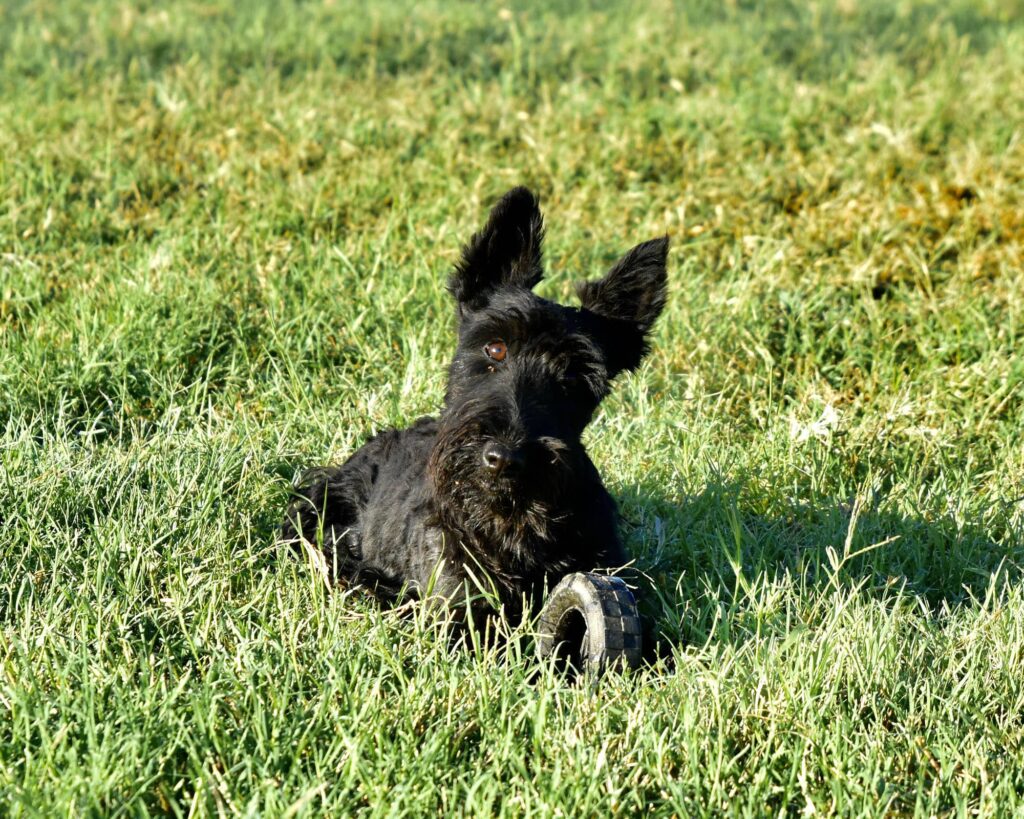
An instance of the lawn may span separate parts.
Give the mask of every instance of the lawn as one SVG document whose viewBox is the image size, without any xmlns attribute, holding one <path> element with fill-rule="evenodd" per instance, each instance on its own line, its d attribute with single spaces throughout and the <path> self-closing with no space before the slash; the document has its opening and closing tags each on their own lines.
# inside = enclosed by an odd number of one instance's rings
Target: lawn
<svg viewBox="0 0 1024 819">
<path fill-rule="evenodd" d="M 1011 0 L 670 3 L 457 3 L 24 1 L 0 8 L 0 814 L 13 816 L 418 815 L 1006 815 L 1024 810 L 1024 5 Z M 634 243 L 668 232 L 670 297 L 646 365 L 620 382 L 587 433 L 588 445 L 623 513 L 623 538 L 661 592 L 653 604 L 675 656 L 659 666 L 575 687 L 534 658 L 527 638 L 476 651 L 452 649 L 427 612 L 382 613 L 357 594 L 333 592 L 273 542 L 293 478 L 305 467 L 342 459 L 368 435 L 438 409 L 455 314 L 442 285 L 461 247 L 501 192 L 522 182 L 539 192 L 548 220 L 548 275 L 538 292 L 570 301 L 574 280 L 597 275 Z"/>
</svg>

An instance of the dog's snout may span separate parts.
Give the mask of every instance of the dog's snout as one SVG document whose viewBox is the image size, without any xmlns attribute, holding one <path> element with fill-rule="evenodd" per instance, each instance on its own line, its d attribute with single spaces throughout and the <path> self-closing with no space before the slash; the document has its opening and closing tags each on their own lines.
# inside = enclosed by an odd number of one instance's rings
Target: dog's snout
<svg viewBox="0 0 1024 819">
<path fill-rule="evenodd" d="M 521 451 L 512 449 L 493 441 L 486 444 L 483 449 L 483 465 L 496 476 L 502 475 L 511 476 L 521 471 L 524 464 L 524 457 Z"/>
</svg>

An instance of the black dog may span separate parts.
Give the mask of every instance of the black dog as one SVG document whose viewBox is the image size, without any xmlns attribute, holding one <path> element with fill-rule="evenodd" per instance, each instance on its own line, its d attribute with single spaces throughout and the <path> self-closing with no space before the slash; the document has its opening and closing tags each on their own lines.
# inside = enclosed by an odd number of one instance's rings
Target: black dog
<svg viewBox="0 0 1024 819">
<path fill-rule="evenodd" d="M 370 439 L 344 465 L 309 471 L 283 525 L 283 539 L 298 545 L 304 540 L 319 545 L 335 578 L 368 587 L 382 601 L 393 602 L 408 596 L 439 595 L 450 600 L 484 577 L 509 612 L 518 613 L 525 598 L 534 606 L 543 590 L 570 572 L 623 566 L 628 560 L 617 532 L 616 507 L 581 442 L 581 434 L 618 373 L 636 368 L 647 351 L 647 335 L 665 304 L 667 237 L 643 243 L 626 254 L 602 279 L 579 285 L 582 309 L 557 305 L 530 292 L 542 277 L 543 222 L 536 199 L 526 188 L 515 188 L 497 202 L 484 229 L 470 240 L 447 286 L 457 303 L 459 342 L 451 367 L 441 417 L 421 419 L 405 430 L 388 430 Z"/>
</svg>

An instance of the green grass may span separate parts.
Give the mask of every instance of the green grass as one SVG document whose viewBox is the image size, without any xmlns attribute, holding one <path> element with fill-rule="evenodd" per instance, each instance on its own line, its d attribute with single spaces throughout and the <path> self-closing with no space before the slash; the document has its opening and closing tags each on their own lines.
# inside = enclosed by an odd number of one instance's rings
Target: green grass
<svg viewBox="0 0 1024 819">
<path fill-rule="evenodd" d="M 30 0 L 0 9 L 0 815 L 420 815 L 798 814 L 992 815 L 1024 812 L 1024 130 L 1024 10 L 1018 2 L 689 3 L 514 4 L 292 2 L 95 3 Z M 574 279 L 596 275 L 634 242 L 669 232 L 671 297 L 647 365 L 620 383 L 589 431 L 589 447 L 624 512 L 627 543 L 661 588 L 661 625 L 676 643 L 674 667 L 606 677 L 597 687 L 570 687 L 515 640 L 505 650 L 451 651 L 428 617 L 382 614 L 357 597 L 325 592 L 309 569 L 277 552 L 272 533 L 300 468 L 342 458 L 370 433 L 437 409 L 455 318 L 442 281 L 494 197 L 519 182 L 539 190 L 549 219 L 547 296 L 568 299 Z"/>
</svg>

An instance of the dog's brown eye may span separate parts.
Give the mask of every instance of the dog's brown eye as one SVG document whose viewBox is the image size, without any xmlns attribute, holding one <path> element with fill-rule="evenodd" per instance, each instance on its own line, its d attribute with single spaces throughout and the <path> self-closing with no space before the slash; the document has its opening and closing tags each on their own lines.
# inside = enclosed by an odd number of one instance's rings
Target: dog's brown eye
<svg viewBox="0 0 1024 819">
<path fill-rule="evenodd" d="M 507 355 L 507 347 L 505 343 L 501 341 L 492 341 L 485 346 L 484 350 L 487 356 L 494 361 L 499 362 L 504 361 Z"/>
</svg>

